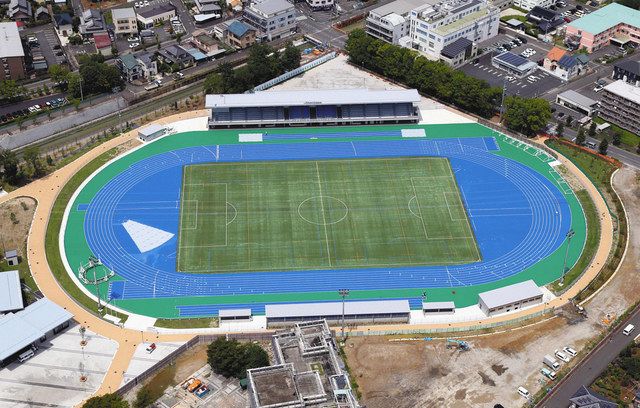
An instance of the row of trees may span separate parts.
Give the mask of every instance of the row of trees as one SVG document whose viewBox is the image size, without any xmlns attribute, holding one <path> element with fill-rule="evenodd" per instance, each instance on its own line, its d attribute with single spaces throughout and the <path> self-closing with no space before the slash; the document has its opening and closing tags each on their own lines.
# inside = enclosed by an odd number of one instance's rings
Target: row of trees
<svg viewBox="0 0 640 408">
<path fill-rule="evenodd" d="M 287 72 L 299 67 L 301 59 L 301 52 L 289 42 L 282 53 L 275 52 L 273 48 L 265 44 L 255 44 L 250 49 L 250 53 L 246 65 L 234 70 L 232 65 L 228 63 L 221 64 L 217 72 L 208 75 L 205 81 L 205 93 L 241 93 L 253 88 L 257 85 L 267 81 Z"/>
<path fill-rule="evenodd" d="M 351 31 L 345 46 L 351 62 L 413 88 L 417 89 L 422 93 L 486 118 L 492 117 L 499 109 L 502 97 L 502 89 L 490 86 L 487 82 L 467 75 L 461 71 L 454 69 L 443 62 L 430 60 L 413 50 L 387 43 L 369 36 L 362 29 Z M 510 129 L 531 136 L 543 130 L 551 116 L 550 104 L 544 99 L 530 99 L 514 96 L 505 99 L 505 124 Z"/>
<path fill-rule="evenodd" d="M 60 65 L 52 65 L 49 69 L 49 75 L 53 81 L 60 84 L 63 88 L 66 86 L 69 93 L 74 98 L 95 94 L 110 92 L 115 88 L 120 89 L 124 86 L 124 81 L 117 67 L 105 63 L 104 55 L 99 54 L 78 56 L 78 60 L 80 67 L 78 73 L 70 72 L 68 68 Z"/>
</svg>

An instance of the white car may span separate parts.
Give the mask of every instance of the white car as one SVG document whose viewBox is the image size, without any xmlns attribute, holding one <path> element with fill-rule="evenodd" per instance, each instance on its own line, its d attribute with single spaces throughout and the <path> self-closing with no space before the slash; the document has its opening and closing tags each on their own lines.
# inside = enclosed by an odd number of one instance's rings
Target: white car
<svg viewBox="0 0 640 408">
<path fill-rule="evenodd" d="M 570 362 L 570 358 L 564 353 L 562 351 L 556 350 L 555 352 L 555 356 L 562 361 L 566 363 Z"/>
<path fill-rule="evenodd" d="M 139 8 L 141 7 L 140 3 L 136 2 L 135 1 L 134 6 L 135 8 Z"/>
<path fill-rule="evenodd" d="M 130 42 L 139 42 L 140 40 L 140 38 L 136 36 L 134 36 L 127 38 L 127 41 Z"/>
<path fill-rule="evenodd" d="M 530 397 L 530 393 L 526 388 L 522 387 L 518 387 L 518 393 L 523 397 L 527 399 Z"/>
<path fill-rule="evenodd" d="M 132 49 L 139 46 L 141 44 L 138 42 L 134 42 L 135 43 L 131 43 L 129 46 L 129 48 L 133 48 Z"/>
<path fill-rule="evenodd" d="M 574 349 L 570 347 L 564 347 L 562 350 L 562 351 L 571 356 L 574 357 L 577 355 L 577 351 Z"/>
<path fill-rule="evenodd" d="M 593 91 L 597 93 L 601 91 L 604 87 L 603 85 L 596 85 L 598 86 L 594 87 Z"/>
<path fill-rule="evenodd" d="M 148 0 L 145 0 L 144 3 L 145 8 L 146 6 L 150 6 L 148 5 L 150 4 Z"/>
</svg>

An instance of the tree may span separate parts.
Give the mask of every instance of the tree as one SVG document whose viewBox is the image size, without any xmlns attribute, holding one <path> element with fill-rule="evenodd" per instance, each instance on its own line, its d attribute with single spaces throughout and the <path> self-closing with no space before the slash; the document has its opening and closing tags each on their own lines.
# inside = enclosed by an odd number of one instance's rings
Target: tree
<svg viewBox="0 0 640 408">
<path fill-rule="evenodd" d="M 281 67 L 285 72 L 290 71 L 300 66 L 301 56 L 300 50 L 294 46 L 290 41 L 286 46 L 281 56 Z"/>
<path fill-rule="evenodd" d="M 562 138 L 564 134 L 564 124 L 563 122 L 559 122 L 556 128 L 556 133 L 558 137 Z"/>
<path fill-rule="evenodd" d="M 570 127 L 571 126 L 573 121 L 573 117 L 570 115 L 569 114 L 566 118 L 566 123 L 565 123 L 567 127 Z"/>
<path fill-rule="evenodd" d="M 620 129 L 614 129 L 611 133 L 612 140 L 612 144 L 615 146 L 619 146 L 621 143 L 622 137 L 622 133 Z"/>
<path fill-rule="evenodd" d="M 79 33 L 80 19 L 78 16 L 74 16 L 72 19 L 72 29 L 73 33 Z"/>
<path fill-rule="evenodd" d="M 213 371 L 226 377 L 246 378 L 246 370 L 252 368 L 267 366 L 269 362 L 267 353 L 258 345 L 253 343 L 240 343 L 236 340 L 227 340 L 223 337 L 220 337 L 208 346 L 207 354 L 209 363 Z"/>
<path fill-rule="evenodd" d="M 12 151 L 8 149 L 0 149 L 0 166 L 2 167 L 3 175 L 4 179 L 8 181 L 14 181 L 18 175 L 19 169 L 19 162 L 16 154 Z"/>
<path fill-rule="evenodd" d="M 505 101 L 505 111 L 504 118 L 507 128 L 522 133 L 527 136 L 533 136 L 544 129 L 552 115 L 550 106 L 548 101 L 540 98 L 527 99 L 517 96 L 508 96 Z"/>
<path fill-rule="evenodd" d="M 273 78 L 279 74 L 278 69 L 279 71 L 278 57 L 271 47 L 262 43 L 257 43 L 251 47 L 247 62 L 248 72 L 250 72 L 252 77 L 252 83 L 256 85 L 267 81 Z"/>
<path fill-rule="evenodd" d="M 585 144 L 586 138 L 584 131 L 584 130 L 581 126 L 578 131 L 577 135 L 575 139 L 575 143 L 578 145 L 582 146 Z"/>
<path fill-rule="evenodd" d="M 204 90 L 205 94 L 220 94 L 225 93 L 226 88 L 225 85 L 224 80 L 221 74 L 217 73 L 210 73 L 206 78 L 204 84 Z"/>
<path fill-rule="evenodd" d="M 40 158 L 40 154 L 39 150 L 37 146 L 33 146 L 27 148 L 24 152 L 23 156 L 24 160 L 32 166 L 34 173 L 36 177 L 43 175 L 44 171 L 44 167 Z"/>
<path fill-rule="evenodd" d="M 135 401 L 133 403 L 133 408 L 145 408 L 151 405 L 154 401 L 150 391 L 145 385 L 137 392 Z"/>
<path fill-rule="evenodd" d="M 600 143 L 598 149 L 599 153 L 602 155 L 607 155 L 608 145 L 608 139 L 605 137 Z"/>
<path fill-rule="evenodd" d="M 93 397 L 88 400 L 84 403 L 83 408 L 129 408 L 128 402 L 124 400 L 120 395 L 113 393 L 107 394 L 101 396 Z"/>
<path fill-rule="evenodd" d="M 18 85 L 16 81 L 12 80 L 2 80 L 0 83 L 0 99 L 12 100 L 16 98 L 25 91 L 22 86 Z"/>
<path fill-rule="evenodd" d="M 68 81 L 70 72 L 68 68 L 64 66 L 58 64 L 54 64 L 49 67 L 48 72 L 53 82 L 58 83 L 65 83 Z"/>
<path fill-rule="evenodd" d="M 596 137 L 597 124 L 593 121 L 592 121 L 590 125 L 587 133 L 589 137 L 594 138 Z"/>
</svg>

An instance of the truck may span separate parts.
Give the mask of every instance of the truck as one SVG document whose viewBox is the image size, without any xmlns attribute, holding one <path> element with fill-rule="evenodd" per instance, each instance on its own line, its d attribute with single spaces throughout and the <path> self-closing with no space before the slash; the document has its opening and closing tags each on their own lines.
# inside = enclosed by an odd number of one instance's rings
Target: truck
<svg viewBox="0 0 640 408">
<path fill-rule="evenodd" d="M 556 371 L 560 368 L 560 366 L 558 362 L 551 356 L 549 355 L 545 355 L 543 359 L 543 363 L 553 370 Z"/>
<path fill-rule="evenodd" d="M 556 373 L 553 371 L 552 371 L 545 367 L 543 367 L 540 371 L 542 375 L 550 379 L 551 380 L 555 380 L 556 378 Z"/>
</svg>

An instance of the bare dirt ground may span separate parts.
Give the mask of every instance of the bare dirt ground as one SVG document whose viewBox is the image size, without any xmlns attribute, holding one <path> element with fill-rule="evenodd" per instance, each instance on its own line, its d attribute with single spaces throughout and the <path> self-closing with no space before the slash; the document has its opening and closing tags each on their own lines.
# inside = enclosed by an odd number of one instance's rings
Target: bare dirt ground
<svg viewBox="0 0 640 408">
<path fill-rule="evenodd" d="M 471 350 L 464 352 L 446 348 L 444 339 L 425 341 L 391 341 L 392 337 L 355 337 L 348 340 L 345 349 L 350 367 L 363 395 L 362 402 L 370 408 L 449 407 L 455 408 L 488 407 L 500 403 L 507 407 L 521 406 L 526 402 L 516 392 L 518 386 L 524 386 L 535 394 L 546 382 L 540 373 L 543 356 L 565 346 L 571 346 L 580 352 L 586 343 L 593 339 L 607 327 L 603 322 L 607 315 L 618 316 L 640 298 L 640 280 L 637 275 L 640 265 L 640 172 L 624 167 L 615 175 L 614 184 L 624 203 L 629 219 L 629 249 L 620 269 L 609 284 L 586 305 L 589 315 L 587 319 L 581 318 L 568 306 L 556 311 L 556 318 L 517 330 L 466 339 L 471 345 Z"/>
<path fill-rule="evenodd" d="M 0 249 L 5 250 L 17 249 L 20 256 L 24 256 L 23 252 L 26 245 L 26 240 L 36 207 L 36 201 L 28 197 L 17 197 L 0 205 L 0 237 L 3 245 Z"/>
</svg>

